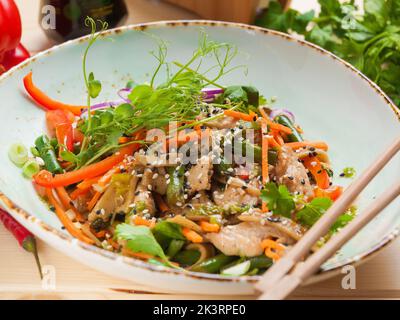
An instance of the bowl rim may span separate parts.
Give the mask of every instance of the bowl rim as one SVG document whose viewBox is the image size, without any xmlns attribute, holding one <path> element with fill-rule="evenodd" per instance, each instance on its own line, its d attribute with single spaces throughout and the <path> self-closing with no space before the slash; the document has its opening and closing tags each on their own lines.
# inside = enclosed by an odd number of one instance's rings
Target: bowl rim
<svg viewBox="0 0 400 320">
<path fill-rule="evenodd" d="M 145 23 L 133 24 L 107 30 L 101 33 L 101 37 L 113 35 L 117 35 L 134 30 L 141 31 L 148 29 L 153 29 L 195 26 L 216 27 L 223 27 L 247 30 L 266 35 L 270 35 L 284 39 L 309 48 L 320 54 L 325 55 L 331 58 L 344 66 L 354 73 L 364 81 L 382 98 L 387 106 L 391 108 L 400 123 L 400 111 L 383 91 L 380 87 L 352 65 L 330 52 L 312 43 L 281 32 L 256 26 L 239 23 L 210 20 L 166 20 Z M 0 190 L 0 201 L 14 217 L 26 227 L 30 229 L 32 223 L 37 224 L 43 232 L 43 239 L 46 233 L 50 233 L 57 236 L 59 240 L 77 244 L 80 248 L 115 261 L 120 255 L 95 246 L 84 243 L 76 239 L 68 233 L 62 232 L 55 228 L 45 223 L 36 217 L 23 210 L 4 194 Z M 361 254 L 353 257 L 341 262 L 332 263 L 329 269 L 321 269 L 307 280 L 305 284 L 317 282 L 332 277 L 340 272 L 340 268 L 346 265 L 358 265 L 364 262 L 379 252 L 393 241 L 400 234 L 400 226 L 397 226 L 394 230 L 381 239 L 377 244 Z M 169 273 L 173 273 L 180 276 L 184 275 L 195 279 L 214 280 L 225 282 L 244 282 L 253 283 L 257 282 L 260 276 L 252 276 L 230 277 L 211 274 L 192 272 L 184 272 L 169 268 L 153 265 L 138 259 L 127 257 L 123 257 L 122 261 L 130 265 L 150 271 Z M 65 47 L 87 41 L 90 35 L 88 35 L 65 42 L 38 53 L 16 66 L 12 68 L 0 76 L 0 84 L 16 72 L 26 67 L 40 58 L 51 54 Z"/>
</svg>

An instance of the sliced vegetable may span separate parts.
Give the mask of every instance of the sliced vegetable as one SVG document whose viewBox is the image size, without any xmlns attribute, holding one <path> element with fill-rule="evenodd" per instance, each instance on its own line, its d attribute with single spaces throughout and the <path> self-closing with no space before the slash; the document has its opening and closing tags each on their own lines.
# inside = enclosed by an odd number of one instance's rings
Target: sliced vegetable
<svg viewBox="0 0 400 320">
<path fill-rule="evenodd" d="M 38 137 L 35 141 L 35 146 L 44 162 L 45 166 L 45 167 L 49 172 L 54 173 L 61 173 L 63 170 L 60 165 L 57 159 L 57 157 L 54 149 L 49 138 L 45 135 L 43 135 Z"/>
<path fill-rule="evenodd" d="M 56 133 L 56 127 L 61 124 L 72 124 L 75 120 L 75 115 L 71 112 L 67 110 L 63 110 L 60 109 L 56 110 L 50 110 L 46 112 L 46 122 L 47 128 L 51 137 L 55 137 Z"/>
<path fill-rule="evenodd" d="M 30 179 L 36 174 L 40 171 L 40 167 L 38 163 L 34 160 L 29 160 L 23 165 L 22 170 L 23 176 L 29 179 Z"/>
<path fill-rule="evenodd" d="M 200 221 L 200 226 L 204 232 L 213 233 L 218 233 L 220 230 L 220 226 L 218 224 L 212 223 L 205 221 Z"/>
<path fill-rule="evenodd" d="M 330 185 L 330 181 L 329 176 L 327 172 L 323 167 L 321 162 L 320 161 L 317 157 L 307 157 L 303 159 L 303 162 L 304 166 L 308 169 L 314 178 L 316 182 L 318 187 L 322 189 L 328 189 Z"/>
<path fill-rule="evenodd" d="M 248 260 L 238 264 L 222 270 L 221 274 L 223 275 L 232 276 L 240 276 L 245 274 L 249 271 L 251 266 L 251 262 Z"/>
<path fill-rule="evenodd" d="M 182 240 L 173 239 L 170 243 L 167 250 L 167 256 L 171 259 L 177 255 L 181 250 L 185 244 L 185 242 L 186 241 Z"/>
<path fill-rule="evenodd" d="M 60 148 L 59 152 L 61 152 L 66 149 L 67 150 L 72 152 L 74 148 L 74 144 L 73 129 L 71 124 L 69 123 L 64 123 L 62 124 L 58 124 L 56 127 L 56 135 Z"/>
<path fill-rule="evenodd" d="M 253 121 L 253 117 L 249 114 L 247 114 L 242 112 L 231 110 L 224 110 L 224 114 L 238 120 L 241 120 L 249 122 Z"/>
<path fill-rule="evenodd" d="M 47 187 L 46 191 L 46 195 L 50 203 L 54 208 L 57 216 L 66 229 L 71 235 L 80 240 L 89 244 L 93 244 L 94 242 L 93 240 L 84 235 L 82 231 L 77 228 L 69 218 L 68 216 L 62 207 L 56 199 L 53 194 L 53 190 Z"/>
<path fill-rule="evenodd" d="M 184 266 L 192 266 L 199 260 L 200 256 L 200 252 L 197 250 L 184 250 L 182 251 L 181 251 L 175 255 L 174 260 L 175 261 Z"/>
<path fill-rule="evenodd" d="M 315 197 L 325 197 L 329 198 L 333 201 L 337 200 L 343 192 L 343 187 L 339 186 L 333 186 L 326 189 L 322 189 L 318 187 L 314 190 L 314 193 Z"/>
<path fill-rule="evenodd" d="M 56 109 L 67 110 L 71 112 L 75 115 L 80 115 L 82 111 L 88 107 L 86 106 L 77 106 L 66 104 L 56 101 L 52 99 L 46 95 L 38 88 L 34 84 L 32 78 L 32 71 L 25 76 L 23 80 L 24 84 L 26 90 L 33 100 L 46 110 L 54 110 Z"/>
<path fill-rule="evenodd" d="M 34 177 L 35 182 L 39 185 L 47 187 L 52 187 L 67 186 L 81 181 L 85 179 L 93 178 L 106 172 L 111 169 L 117 164 L 121 162 L 126 156 L 132 154 L 134 150 L 138 149 L 138 145 L 130 145 L 123 148 L 117 152 L 113 155 L 105 159 L 98 162 L 77 170 L 64 173 L 65 174 L 57 174 L 53 176 L 50 172 L 43 170 L 36 175 Z"/>
<path fill-rule="evenodd" d="M 184 229 L 183 227 L 182 233 L 187 240 L 194 243 L 199 243 L 203 242 L 203 237 L 196 232 L 190 229 L 185 227 Z"/>
<path fill-rule="evenodd" d="M 26 147 L 23 144 L 19 143 L 14 143 L 9 149 L 8 154 L 9 158 L 15 165 L 19 166 L 23 166 L 28 160 L 28 151 Z"/>
<path fill-rule="evenodd" d="M 200 263 L 199 264 L 192 267 L 191 270 L 196 272 L 215 273 L 219 273 L 222 268 L 230 263 L 236 259 L 237 259 L 237 257 L 231 256 L 227 256 L 223 254 L 219 254 L 215 256 Z"/>
<path fill-rule="evenodd" d="M 285 115 L 282 114 L 275 117 L 274 120 L 275 121 L 284 126 L 289 128 L 291 131 L 291 133 L 287 133 L 287 140 L 290 142 L 300 142 L 304 140 L 300 133 L 299 133 L 295 127 L 293 122 Z"/>
</svg>

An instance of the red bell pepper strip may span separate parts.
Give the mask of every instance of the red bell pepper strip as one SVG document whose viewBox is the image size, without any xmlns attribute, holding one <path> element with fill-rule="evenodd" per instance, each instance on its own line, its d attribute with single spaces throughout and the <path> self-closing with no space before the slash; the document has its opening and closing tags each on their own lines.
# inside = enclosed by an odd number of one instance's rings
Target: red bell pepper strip
<svg viewBox="0 0 400 320">
<path fill-rule="evenodd" d="M 49 97 L 38 88 L 34 84 L 32 78 L 32 72 L 28 73 L 23 79 L 25 88 L 28 93 L 35 102 L 46 110 L 57 110 L 55 109 L 67 110 L 71 112 L 75 115 L 80 115 L 83 108 L 84 110 L 88 106 L 79 106 L 66 104 L 54 100 Z"/>
<path fill-rule="evenodd" d="M 140 145 L 138 144 L 133 144 L 123 148 L 119 151 L 113 155 L 105 159 L 77 170 L 60 174 L 54 175 L 48 171 L 44 170 L 41 171 L 33 177 L 35 182 L 39 185 L 49 188 L 54 188 L 63 186 L 67 186 L 72 184 L 77 183 L 85 179 L 93 178 L 102 174 L 106 172 L 122 161 L 127 155 L 131 155 L 134 151 L 138 149 Z"/>
<path fill-rule="evenodd" d="M 65 146 L 65 148 L 69 151 L 73 151 L 74 147 L 73 135 L 73 131 L 72 124 L 70 123 L 61 123 L 56 126 L 56 137 L 59 144 L 60 145 Z M 64 150 L 63 146 L 62 148 L 61 146 L 60 151 L 60 152 Z"/>
<path fill-rule="evenodd" d="M 36 241 L 32 233 L 29 232 L 26 228 L 21 225 L 10 215 L 4 210 L 0 209 L 0 220 L 4 224 L 5 228 L 11 232 L 17 240 L 22 248 L 28 252 L 32 253 L 34 255 L 39 272 L 41 278 L 43 278 L 41 265 L 39 259 L 37 248 Z"/>
<path fill-rule="evenodd" d="M 54 137 L 56 133 L 56 128 L 58 125 L 67 123 L 72 124 L 75 120 L 75 115 L 71 112 L 67 110 L 51 110 L 46 112 L 46 122 L 47 128 L 51 136 Z"/>
</svg>

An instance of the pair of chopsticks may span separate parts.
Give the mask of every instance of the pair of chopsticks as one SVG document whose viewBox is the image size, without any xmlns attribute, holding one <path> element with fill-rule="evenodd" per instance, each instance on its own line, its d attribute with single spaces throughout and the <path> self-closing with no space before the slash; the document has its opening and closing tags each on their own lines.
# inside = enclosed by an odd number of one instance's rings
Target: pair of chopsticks
<svg viewBox="0 0 400 320">
<path fill-rule="evenodd" d="M 362 213 L 356 216 L 350 223 L 337 233 L 320 249 L 303 261 L 304 258 L 308 256 L 313 245 L 328 232 L 330 227 L 334 224 L 338 217 L 345 212 L 359 194 L 393 157 L 400 149 L 400 138 L 398 138 L 389 148 L 372 163 L 359 178 L 352 183 L 341 196 L 328 210 L 282 259 L 278 260 L 262 277 L 257 283 L 256 288 L 261 292 L 259 299 L 265 300 L 270 299 L 283 299 L 299 286 L 303 281 L 316 272 L 323 263 L 328 259 L 359 231 L 363 227 L 369 222 L 398 196 L 400 195 L 400 181 L 395 182 L 393 186 L 386 190 Z"/>
</svg>

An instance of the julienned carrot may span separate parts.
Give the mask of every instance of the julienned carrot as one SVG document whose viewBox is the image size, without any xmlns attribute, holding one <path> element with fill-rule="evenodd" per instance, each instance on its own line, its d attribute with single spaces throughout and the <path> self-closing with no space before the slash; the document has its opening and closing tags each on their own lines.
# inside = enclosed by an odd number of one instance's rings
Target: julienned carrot
<svg viewBox="0 0 400 320">
<path fill-rule="evenodd" d="M 74 115 L 80 115 L 83 109 L 87 108 L 87 106 L 78 106 L 66 104 L 54 100 L 49 97 L 38 88 L 34 84 L 32 78 L 32 71 L 25 76 L 23 80 L 25 89 L 34 101 L 42 107 L 48 110 L 54 110 L 58 109 L 71 111 Z"/>
<path fill-rule="evenodd" d="M 64 207 L 64 208 L 68 209 L 73 210 L 75 214 L 78 221 L 84 221 L 84 218 L 80 212 L 74 206 L 71 198 L 67 192 L 64 187 L 57 187 L 56 190 L 58 197 Z"/>
<path fill-rule="evenodd" d="M 261 246 L 265 251 L 265 255 L 270 258 L 274 261 L 276 261 L 280 259 L 282 255 L 286 248 L 282 245 L 273 240 L 269 239 L 266 239 L 262 241 Z"/>
<path fill-rule="evenodd" d="M 267 138 L 269 146 L 272 148 L 278 148 L 278 150 L 281 146 L 275 139 L 273 136 L 269 135 L 268 136 Z"/>
<path fill-rule="evenodd" d="M 201 221 L 200 224 L 201 229 L 205 232 L 212 233 L 218 233 L 220 231 L 220 227 L 219 225 L 214 223 L 210 223 L 206 221 Z"/>
<path fill-rule="evenodd" d="M 303 162 L 304 166 L 308 169 L 314 178 L 316 182 L 318 187 L 322 189 L 326 189 L 329 188 L 330 183 L 329 178 L 329 176 L 327 172 L 323 167 L 320 161 L 317 157 L 307 157 L 303 159 Z"/>
<path fill-rule="evenodd" d="M 333 186 L 326 189 L 322 189 L 318 187 L 314 190 L 314 196 L 317 197 L 325 197 L 329 198 L 333 201 L 335 201 L 340 197 L 343 192 L 343 187 L 339 186 Z"/>
<path fill-rule="evenodd" d="M 328 145 L 324 142 L 320 141 L 304 141 L 300 142 L 293 142 L 287 143 L 284 145 L 290 147 L 294 150 L 305 147 L 313 147 L 317 149 L 321 149 L 325 151 L 329 150 L 328 149 Z"/>
<path fill-rule="evenodd" d="M 262 121 L 261 123 L 262 143 L 262 183 L 265 184 L 267 183 L 269 178 L 269 174 L 268 169 L 269 169 L 268 164 L 268 149 L 269 145 L 268 140 L 268 130 L 266 121 Z M 263 200 L 262 205 L 262 211 L 267 213 L 268 209 L 267 204 Z"/>
<path fill-rule="evenodd" d="M 75 190 L 70 193 L 70 197 L 72 200 L 76 200 L 77 199 L 81 196 L 85 195 L 86 194 L 91 190 L 89 189 L 80 189 L 76 188 Z"/>
<path fill-rule="evenodd" d="M 278 133 L 280 132 L 278 132 L 274 130 L 274 131 L 273 135 L 275 139 L 280 146 L 284 145 L 284 140 L 280 134 Z"/>
<path fill-rule="evenodd" d="M 194 243 L 199 243 L 203 242 L 203 239 L 201 235 L 200 235 L 196 232 L 186 227 L 185 226 L 182 230 L 182 232 L 186 239 Z"/>
<path fill-rule="evenodd" d="M 238 120 L 242 120 L 250 122 L 253 121 L 253 117 L 249 114 L 243 113 L 238 111 L 230 110 L 225 110 L 224 113 L 227 116 L 229 116 Z"/>
<path fill-rule="evenodd" d="M 98 182 L 101 177 L 102 176 L 98 176 L 93 178 L 83 180 L 82 182 L 77 185 L 77 188 L 82 190 L 86 190 L 91 188 L 93 185 L 94 184 Z"/>
<path fill-rule="evenodd" d="M 113 155 L 105 159 L 77 170 L 61 174 L 57 174 L 53 176 L 49 171 L 43 170 L 34 176 L 34 179 L 37 184 L 49 188 L 53 188 L 63 186 L 67 186 L 81 181 L 85 179 L 93 178 L 106 172 L 122 161 L 126 155 L 131 155 L 139 147 L 138 143 L 124 147 Z"/>
<path fill-rule="evenodd" d="M 91 239 L 84 235 L 81 230 L 80 230 L 74 225 L 65 212 L 58 201 L 56 199 L 53 194 L 53 189 L 49 188 L 46 188 L 46 194 L 49 201 L 54 208 L 57 216 L 66 229 L 71 235 L 80 240 L 87 243 L 92 244 L 94 243 Z"/>
<path fill-rule="evenodd" d="M 100 198 L 102 194 L 101 192 L 96 192 L 92 198 L 88 203 L 87 206 L 89 211 L 93 211 L 92 210 L 95 206 L 97 202 Z"/>
<path fill-rule="evenodd" d="M 262 106 L 261 107 L 260 105 L 259 110 L 263 118 L 267 123 L 270 128 L 271 129 L 283 132 L 287 134 L 291 134 L 292 132 L 292 130 L 291 129 L 287 127 L 272 121 L 267 114 Z"/>
<path fill-rule="evenodd" d="M 133 220 L 134 224 L 136 225 L 140 225 L 147 226 L 151 228 L 155 226 L 155 221 L 153 220 L 149 220 L 142 218 L 144 217 L 136 216 Z"/>
</svg>

